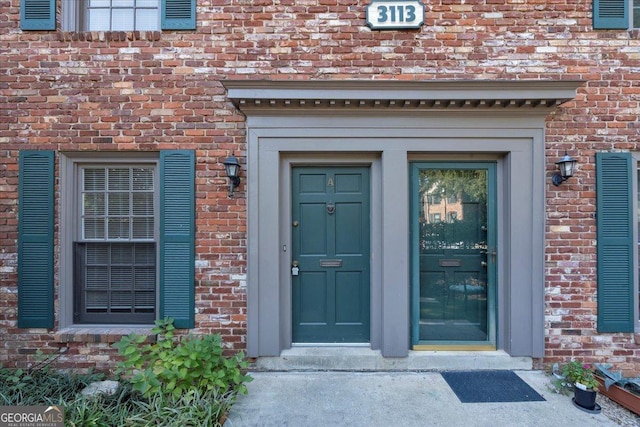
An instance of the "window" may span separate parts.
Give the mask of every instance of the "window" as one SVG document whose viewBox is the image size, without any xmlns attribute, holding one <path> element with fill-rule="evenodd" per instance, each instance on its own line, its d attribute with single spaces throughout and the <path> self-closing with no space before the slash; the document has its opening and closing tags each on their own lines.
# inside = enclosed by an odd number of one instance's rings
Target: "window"
<svg viewBox="0 0 640 427">
<path fill-rule="evenodd" d="M 168 30 L 196 30 L 196 0 L 62 0 L 62 31 L 145 31 Z M 21 30 L 56 30 L 56 0 L 21 0 Z"/>
<path fill-rule="evenodd" d="M 633 15 L 632 13 L 633 21 L 633 27 L 636 28 L 640 28 L 640 0 L 633 0 Z"/>
<path fill-rule="evenodd" d="M 193 328 L 195 304 L 195 152 L 191 150 L 163 150 L 159 152 L 139 152 L 105 153 L 68 152 L 59 156 L 60 201 L 55 198 L 55 152 L 47 150 L 25 150 L 20 152 L 18 246 L 18 327 L 23 328 L 49 328 L 66 326 L 94 324 L 152 323 L 155 318 L 173 317 L 177 328 Z M 54 245 L 57 241 L 60 246 L 55 251 L 60 256 L 54 265 Z M 59 239 L 54 239 L 54 230 L 57 223 Z M 55 275 L 57 292 L 53 293 Z"/>
<path fill-rule="evenodd" d="M 437 205 L 441 204 L 442 200 L 442 196 L 440 195 L 428 195 L 428 203 L 431 205 Z"/>
<path fill-rule="evenodd" d="M 98 166 L 91 165 L 79 167 L 79 188 L 76 196 L 78 220 L 77 238 L 74 242 L 74 323 L 151 323 L 155 318 L 156 296 L 156 249 L 157 243 L 155 198 L 157 182 L 155 165 L 126 165 Z"/>
<path fill-rule="evenodd" d="M 85 31 L 129 31 L 133 30 L 142 31 L 151 31 L 160 29 L 160 14 L 159 12 L 160 0 L 80 0 L 72 2 L 80 9 L 76 12 L 80 22 L 80 27 Z"/>
</svg>

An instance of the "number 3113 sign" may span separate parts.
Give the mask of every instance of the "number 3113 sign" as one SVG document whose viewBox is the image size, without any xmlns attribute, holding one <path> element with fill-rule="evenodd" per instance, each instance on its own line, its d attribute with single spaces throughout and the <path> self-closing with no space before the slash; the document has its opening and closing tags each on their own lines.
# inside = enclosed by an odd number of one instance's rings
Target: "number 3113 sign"
<svg viewBox="0 0 640 427">
<path fill-rule="evenodd" d="M 391 29 L 413 29 L 418 28 L 424 24 L 424 6 L 419 0 L 372 0 L 367 7 L 366 12 L 366 23 L 372 29 L 384 30 Z"/>
</svg>

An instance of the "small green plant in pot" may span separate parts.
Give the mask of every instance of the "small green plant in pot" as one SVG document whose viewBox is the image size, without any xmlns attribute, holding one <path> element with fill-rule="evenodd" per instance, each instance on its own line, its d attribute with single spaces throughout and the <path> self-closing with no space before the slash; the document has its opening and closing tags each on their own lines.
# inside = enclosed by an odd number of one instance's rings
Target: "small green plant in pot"
<svg viewBox="0 0 640 427">
<path fill-rule="evenodd" d="M 595 401 L 598 388 L 600 384 L 597 380 L 595 374 L 595 368 L 591 365 L 581 363 L 577 361 L 571 361 L 563 367 L 562 372 L 566 379 L 570 382 L 574 384 L 574 403 L 579 407 L 588 411 L 595 411 L 597 406 Z"/>
</svg>

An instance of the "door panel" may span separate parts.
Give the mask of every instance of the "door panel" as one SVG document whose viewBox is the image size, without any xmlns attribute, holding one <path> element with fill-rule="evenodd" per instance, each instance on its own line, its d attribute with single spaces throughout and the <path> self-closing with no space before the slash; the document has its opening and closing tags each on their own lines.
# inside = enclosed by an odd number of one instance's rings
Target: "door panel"
<svg viewBox="0 0 640 427">
<path fill-rule="evenodd" d="M 362 228 L 359 224 L 363 214 L 361 204 L 357 203 L 342 203 L 337 206 L 335 214 L 335 224 L 336 254 L 345 255 L 350 254 L 358 256 L 363 253 L 363 243 Z"/>
<path fill-rule="evenodd" d="M 457 345 L 464 344 L 495 344 L 495 223 L 495 163 L 417 163 L 412 166 L 412 190 L 413 216 L 412 220 L 413 264 L 413 321 L 412 336 L 414 344 L 424 344 L 435 343 Z"/>
<path fill-rule="evenodd" d="M 369 168 L 331 167 L 297 167 L 292 169 L 292 265 L 299 269 L 297 275 L 292 272 L 293 342 L 369 342 L 369 297 L 370 293 L 369 258 Z"/>
</svg>

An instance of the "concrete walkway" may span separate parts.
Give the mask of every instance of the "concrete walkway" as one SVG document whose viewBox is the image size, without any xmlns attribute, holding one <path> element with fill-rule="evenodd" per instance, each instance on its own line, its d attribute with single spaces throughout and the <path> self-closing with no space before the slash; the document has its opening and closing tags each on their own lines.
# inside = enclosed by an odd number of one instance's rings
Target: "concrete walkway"
<svg viewBox="0 0 640 427">
<path fill-rule="evenodd" d="M 547 400 L 543 402 L 490 403 L 461 403 L 440 374 L 436 372 L 261 372 L 250 373 L 254 379 L 248 386 L 249 392 L 247 396 L 241 396 L 233 408 L 225 427 L 289 426 L 294 427 L 363 427 L 462 426 L 466 427 L 525 426 L 564 427 L 613 426 L 617 425 L 603 414 L 593 415 L 576 408 L 569 397 L 553 393 L 548 387 L 549 379 L 544 372 L 530 370 L 515 370 L 517 374 Z"/>
</svg>

